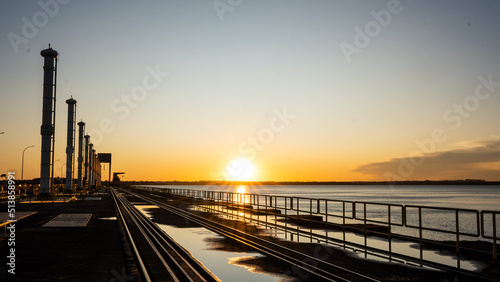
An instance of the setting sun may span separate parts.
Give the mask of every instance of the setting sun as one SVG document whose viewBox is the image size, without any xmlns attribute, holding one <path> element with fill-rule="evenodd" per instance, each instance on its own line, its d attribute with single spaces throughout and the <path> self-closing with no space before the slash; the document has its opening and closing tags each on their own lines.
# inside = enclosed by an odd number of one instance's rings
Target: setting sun
<svg viewBox="0 0 500 282">
<path fill-rule="evenodd" d="M 231 176 L 231 180 L 242 181 L 250 180 L 254 175 L 255 173 L 255 167 L 253 163 L 249 160 L 245 158 L 240 158 L 232 161 L 227 165 L 226 169 L 230 176 Z"/>
</svg>

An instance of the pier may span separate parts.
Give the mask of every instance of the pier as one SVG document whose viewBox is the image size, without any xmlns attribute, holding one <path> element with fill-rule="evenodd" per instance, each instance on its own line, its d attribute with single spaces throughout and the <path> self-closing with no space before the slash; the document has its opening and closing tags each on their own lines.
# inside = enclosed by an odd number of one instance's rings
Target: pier
<svg viewBox="0 0 500 282">
<path fill-rule="evenodd" d="M 158 227 L 156 221 L 165 222 L 160 212 L 153 220 L 140 211 L 141 206 L 153 207 L 180 220 L 165 220 L 171 224 L 185 222 L 221 235 L 230 244 L 243 245 L 264 255 L 269 264 L 274 265 L 289 277 L 307 276 L 310 281 L 382 281 L 390 277 L 417 277 L 431 281 L 453 281 L 455 276 L 468 281 L 496 281 L 499 277 L 494 242 L 495 237 L 488 233 L 487 215 L 499 214 L 493 211 L 479 211 L 478 231 L 475 242 L 460 240 L 456 242 L 433 240 L 428 238 L 405 235 L 396 227 L 414 229 L 412 221 L 408 218 L 384 224 L 383 220 L 371 218 L 368 211 L 354 214 L 350 207 L 374 205 L 376 203 L 339 203 L 344 208 L 338 213 L 323 209 L 331 200 L 264 195 L 178 189 L 163 189 L 151 187 L 107 188 L 91 195 L 75 196 L 73 200 L 54 202 L 17 201 L 17 205 L 23 210 L 16 222 L 16 278 L 26 281 L 40 281 L 39 277 L 49 280 L 59 279 L 68 280 L 105 281 L 126 277 L 133 281 L 220 281 L 216 274 L 218 269 L 209 269 L 173 237 Z M 467 264 L 471 261 L 484 265 L 481 269 L 470 269 Z M 0 251 L 7 251 L 9 247 L 6 240 L 1 240 Z M 9 274 L 3 269 L 0 278 L 5 282 Z M 405 211 L 416 207 L 394 205 Z M 431 227 L 417 229 L 419 235 Z M 438 258 L 430 254 L 444 252 Z M 457 234 L 449 233 L 453 238 Z"/>
</svg>

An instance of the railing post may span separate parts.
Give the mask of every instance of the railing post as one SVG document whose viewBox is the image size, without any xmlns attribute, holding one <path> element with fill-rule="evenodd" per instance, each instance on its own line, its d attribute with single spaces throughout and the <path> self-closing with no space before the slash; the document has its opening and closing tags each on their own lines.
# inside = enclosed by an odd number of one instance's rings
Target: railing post
<svg viewBox="0 0 500 282">
<path fill-rule="evenodd" d="M 309 233 L 310 237 L 310 241 L 312 244 L 312 197 L 310 200 L 310 215 L 309 219 L 310 223 L 310 229 Z"/>
<path fill-rule="evenodd" d="M 297 222 L 296 220 L 297 229 L 297 242 L 299 242 L 299 232 L 300 228 L 299 221 L 299 211 L 300 207 L 299 202 L 300 198 L 297 198 L 297 209 L 296 207 L 297 214 L 296 212 L 297 216 Z"/>
<path fill-rule="evenodd" d="M 389 252 L 391 255 L 392 251 L 391 228 L 391 206 L 389 203 L 388 208 L 388 242 Z M 390 254 L 389 259 L 389 261 L 392 261 L 392 257 Z"/>
<path fill-rule="evenodd" d="M 343 227 L 342 225 L 343 233 L 343 246 L 345 249 L 346 231 L 346 223 L 345 206 L 345 201 L 342 202 L 343 206 L 343 217 L 342 215 L 343 223 Z"/>
<path fill-rule="evenodd" d="M 285 196 L 284 200 L 285 206 L 284 204 L 285 218 L 285 241 L 287 238 L 287 224 L 288 220 L 287 215 L 287 201 L 288 197 L 286 196 Z"/>
<path fill-rule="evenodd" d="M 258 221 L 260 224 L 260 195 L 257 195 L 256 200 L 257 198 L 257 215 Z"/>
<path fill-rule="evenodd" d="M 364 238 L 365 254 L 365 258 L 367 258 L 367 248 L 366 250 L 367 242 L 367 226 L 366 209 L 366 202 L 364 202 L 363 204 L 364 209 L 363 213 L 364 215 L 363 220 L 364 218 Z"/>
<path fill-rule="evenodd" d="M 492 214 L 493 234 L 492 233 L 493 241 L 493 260 L 496 261 L 497 259 L 497 243 L 496 224 L 496 214 L 493 210 Z"/>
<path fill-rule="evenodd" d="M 246 194 L 242 194 L 243 199 L 242 201 L 243 207 L 244 221 L 246 221 L 247 203 L 246 205 Z"/>
<path fill-rule="evenodd" d="M 328 203 L 327 205 L 328 201 L 329 200 L 325 200 L 325 227 L 326 227 L 325 231 L 325 235 L 326 239 L 325 243 L 328 244 Z"/>
<path fill-rule="evenodd" d="M 265 225 L 267 229 L 268 217 L 267 219 L 268 215 L 268 211 L 267 206 L 268 208 L 268 204 L 267 201 L 268 203 L 267 197 L 268 197 L 266 194 L 265 199 Z"/>
<path fill-rule="evenodd" d="M 457 210 L 455 210 L 456 231 L 456 245 L 457 263 L 457 267 L 460 268 L 460 238 L 459 219 L 459 211 Z"/>
<path fill-rule="evenodd" d="M 423 248 L 422 231 L 422 220 L 421 207 L 418 207 L 418 211 L 419 229 L 419 241 L 420 257 L 421 261 L 423 258 L 423 251 L 422 246 Z"/>
<path fill-rule="evenodd" d="M 275 199 L 274 216 L 275 214 L 274 218 L 275 232 L 276 232 L 275 234 L 277 235 L 277 211 L 278 203 L 277 205 L 278 197 L 277 195 L 275 198 Z"/>
</svg>

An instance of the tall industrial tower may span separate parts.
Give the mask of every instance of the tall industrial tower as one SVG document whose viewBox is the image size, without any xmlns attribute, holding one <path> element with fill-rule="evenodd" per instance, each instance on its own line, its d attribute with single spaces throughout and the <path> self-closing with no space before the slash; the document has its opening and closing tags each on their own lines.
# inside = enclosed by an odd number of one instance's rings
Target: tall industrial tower
<svg viewBox="0 0 500 282">
<path fill-rule="evenodd" d="M 76 105 L 77 101 L 72 98 L 65 101 L 68 105 L 68 113 L 67 136 L 67 142 L 66 153 L 67 157 L 66 162 L 66 178 L 65 193 L 72 193 L 73 179 L 73 168 L 74 158 L 75 136 L 75 125 Z"/>
<path fill-rule="evenodd" d="M 77 180 L 78 178 L 77 185 L 77 192 L 82 192 L 82 184 L 83 180 L 82 175 L 83 155 L 83 143 L 85 123 L 83 121 L 79 121 L 81 122 L 78 122 L 79 129 L 78 146 L 78 157 Z"/>
<path fill-rule="evenodd" d="M 82 185 L 83 185 L 85 192 L 88 191 L 88 187 L 90 187 L 89 180 L 89 153 L 90 147 L 89 140 L 90 136 L 89 135 L 85 135 L 84 137 L 85 141 L 84 166 L 84 174 L 83 181 Z M 87 187 L 87 189 L 84 188 Z"/>
<path fill-rule="evenodd" d="M 48 197 L 51 195 L 51 179 L 50 175 L 51 169 L 51 154 L 53 151 L 52 142 L 54 135 L 55 112 L 56 90 L 57 62 L 58 52 L 52 49 L 49 44 L 49 49 L 42 50 L 40 54 L 44 57 L 44 63 L 43 70 L 44 68 L 43 91 L 43 101 L 41 133 L 41 160 L 40 191 L 39 196 Z"/>
</svg>

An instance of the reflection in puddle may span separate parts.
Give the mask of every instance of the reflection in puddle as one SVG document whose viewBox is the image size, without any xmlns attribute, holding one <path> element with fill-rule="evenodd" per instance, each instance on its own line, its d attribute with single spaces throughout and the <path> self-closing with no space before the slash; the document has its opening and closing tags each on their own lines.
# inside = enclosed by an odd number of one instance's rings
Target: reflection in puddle
<svg viewBox="0 0 500 282">
<path fill-rule="evenodd" d="M 246 263 L 249 260 L 258 259 L 258 257 L 235 257 L 229 259 L 229 264 L 240 266 L 247 269 L 249 271 L 254 273 L 258 273 L 259 271 L 257 268 L 257 266 Z"/>
<path fill-rule="evenodd" d="M 223 281 L 279 281 L 281 277 L 273 276 L 270 274 L 259 272 L 256 267 L 234 263 L 230 263 L 239 260 L 243 254 L 246 257 L 262 257 L 261 253 L 253 252 L 227 251 L 220 251 L 218 247 L 212 249 L 211 242 L 215 238 L 225 238 L 204 228 L 178 228 L 162 224 L 157 225 L 185 248 L 204 265 L 214 273 L 217 277 Z"/>
<path fill-rule="evenodd" d="M 104 218 L 99 218 L 97 219 L 104 220 L 117 220 L 117 218 L 115 217 L 102 217 Z"/>
<path fill-rule="evenodd" d="M 229 241 L 228 239 L 202 227 L 185 227 L 181 228 L 164 224 L 159 224 L 153 217 L 153 221 L 164 231 L 187 250 L 216 276 L 223 281 L 287 281 L 287 276 L 263 271 L 263 268 L 267 270 L 269 265 L 262 254 L 249 250 L 243 245 L 239 245 Z M 154 210 L 159 208 L 153 205 L 136 205 L 135 207 L 144 214 L 151 218 Z M 278 269 L 268 269 L 270 271 L 283 272 Z"/>
</svg>

